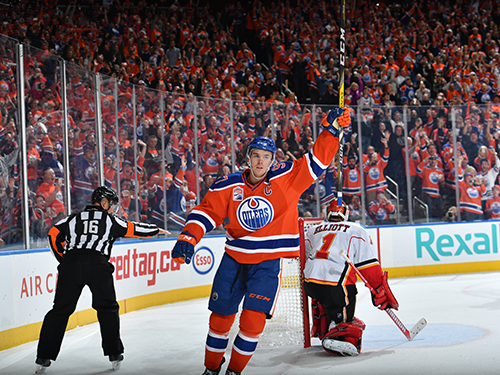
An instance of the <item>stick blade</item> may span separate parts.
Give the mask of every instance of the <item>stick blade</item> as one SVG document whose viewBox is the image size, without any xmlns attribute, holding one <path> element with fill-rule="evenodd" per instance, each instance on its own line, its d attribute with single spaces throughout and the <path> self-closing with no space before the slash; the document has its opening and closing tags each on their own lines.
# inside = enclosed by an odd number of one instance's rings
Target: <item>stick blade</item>
<svg viewBox="0 0 500 375">
<path fill-rule="evenodd" d="M 410 331 L 410 341 L 421 331 L 424 329 L 427 324 L 427 322 L 425 318 L 422 318 L 416 323 Z"/>
</svg>

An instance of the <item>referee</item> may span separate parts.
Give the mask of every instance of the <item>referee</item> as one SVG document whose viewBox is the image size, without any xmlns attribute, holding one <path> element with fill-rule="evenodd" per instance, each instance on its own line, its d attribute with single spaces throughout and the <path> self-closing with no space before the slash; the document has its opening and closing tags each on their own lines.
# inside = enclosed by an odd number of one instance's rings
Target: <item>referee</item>
<svg viewBox="0 0 500 375">
<path fill-rule="evenodd" d="M 104 355 L 109 356 L 113 369 L 118 369 L 123 358 L 124 347 L 120 338 L 119 325 L 119 306 L 116 300 L 113 278 L 114 267 L 109 261 L 114 241 L 120 237 L 149 237 L 159 234 L 171 234 L 167 231 L 159 228 L 153 224 L 145 224 L 122 220 L 113 214 L 119 200 L 115 190 L 102 185 L 92 193 L 91 200 L 92 205 L 87 206 L 83 211 L 70 215 L 53 226 L 48 233 L 51 251 L 60 263 L 58 267 L 58 276 L 53 308 L 46 315 L 41 329 L 36 361 L 37 367 L 36 373 L 43 373 L 53 360 L 57 358 L 69 318 L 74 311 L 84 286 L 88 285 L 92 294 L 92 307 L 96 310 L 100 326 Z"/>
</svg>

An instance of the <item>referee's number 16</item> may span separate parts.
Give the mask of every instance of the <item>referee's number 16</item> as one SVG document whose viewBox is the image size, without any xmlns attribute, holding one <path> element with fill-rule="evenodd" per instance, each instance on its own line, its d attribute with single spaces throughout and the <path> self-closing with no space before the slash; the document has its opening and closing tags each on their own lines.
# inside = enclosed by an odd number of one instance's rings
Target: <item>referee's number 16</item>
<svg viewBox="0 0 500 375">
<path fill-rule="evenodd" d="M 87 233 L 94 234 L 98 234 L 98 226 L 99 228 L 98 222 L 99 224 L 98 220 L 90 220 L 86 221 L 83 221 L 84 228 L 84 232 Z"/>
</svg>

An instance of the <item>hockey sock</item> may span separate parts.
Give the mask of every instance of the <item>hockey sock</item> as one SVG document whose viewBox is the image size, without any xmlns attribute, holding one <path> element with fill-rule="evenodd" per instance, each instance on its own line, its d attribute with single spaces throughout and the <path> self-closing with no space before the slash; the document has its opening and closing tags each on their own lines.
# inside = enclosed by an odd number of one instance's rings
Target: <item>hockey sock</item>
<svg viewBox="0 0 500 375">
<path fill-rule="evenodd" d="M 233 344 L 230 362 L 228 368 L 236 372 L 242 372 L 251 358 L 256 348 L 260 335 L 264 329 L 266 318 L 266 314 L 258 311 L 244 309 L 240 318 L 240 330 Z"/>
<path fill-rule="evenodd" d="M 218 368 L 221 362 L 228 344 L 229 338 L 228 338 L 230 330 L 235 318 L 235 314 L 231 315 L 223 315 L 215 313 L 212 313 L 210 317 L 209 326 L 209 331 L 207 336 L 205 352 L 205 367 L 209 369 L 214 370 Z"/>
</svg>

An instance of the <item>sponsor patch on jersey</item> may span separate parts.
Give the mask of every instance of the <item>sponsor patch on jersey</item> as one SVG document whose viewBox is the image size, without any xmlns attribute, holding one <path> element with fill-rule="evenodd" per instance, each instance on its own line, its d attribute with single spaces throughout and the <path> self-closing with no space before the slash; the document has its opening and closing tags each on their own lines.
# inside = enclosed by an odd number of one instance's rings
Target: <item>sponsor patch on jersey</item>
<svg viewBox="0 0 500 375">
<path fill-rule="evenodd" d="M 243 228 L 249 231 L 255 231 L 262 228 L 271 222 L 274 216 L 274 209 L 270 202 L 266 198 L 253 196 L 246 199 L 240 204 L 237 210 L 237 217 L 240 224 Z"/>
<path fill-rule="evenodd" d="M 243 189 L 240 187 L 235 187 L 233 190 L 233 201 L 242 201 L 243 199 Z"/>
</svg>

